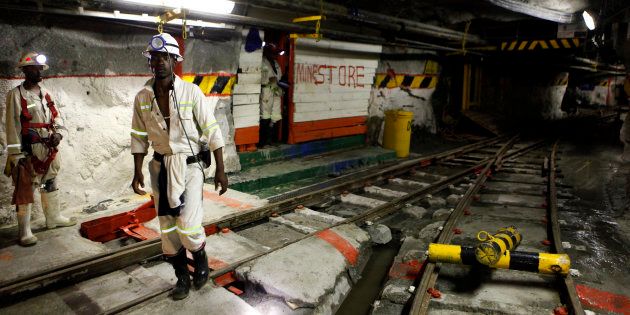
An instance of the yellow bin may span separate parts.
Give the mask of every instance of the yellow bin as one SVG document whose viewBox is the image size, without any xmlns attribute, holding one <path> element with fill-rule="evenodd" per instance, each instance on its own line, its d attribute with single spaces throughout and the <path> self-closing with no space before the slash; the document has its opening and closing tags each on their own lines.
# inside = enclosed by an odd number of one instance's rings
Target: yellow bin
<svg viewBox="0 0 630 315">
<path fill-rule="evenodd" d="M 389 149 L 395 150 L 397 157 L 402 158 L 407 157 L 409 153 L 411 133 L 411 125 L 413 117 L 413 113 L 408 111 L 390 110 L 385 112 L 385 127 L 383 137 L 383 147 Z"/>
</svg>

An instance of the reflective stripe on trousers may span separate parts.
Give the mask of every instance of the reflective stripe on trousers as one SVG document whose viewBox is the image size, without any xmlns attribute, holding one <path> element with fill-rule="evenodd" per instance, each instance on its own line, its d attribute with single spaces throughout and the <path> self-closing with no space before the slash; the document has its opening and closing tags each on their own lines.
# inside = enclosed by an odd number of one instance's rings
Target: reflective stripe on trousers
<svg viewBox="0 0 630 315">
<path fill-rule="evenodd" d="M 205 234 L 202 226 L 203 212 L 202 202 L 203 174 L 197 164 L 191 164 L 187 166 L 186 177 L 185 205 L 179 216 L 175 217 L 171 216 L 159 216 L 158 218 L 160 223 L 162 246 L 163 253 L 167 255 L 175 255 L 182 246 L 191 251 L 196 251 L 202 246 L 205 240 Z M 156 202 L 156 208 L 158 208 L 159 192 L 157 185 L 158 181 L 157 179 L 160 167 L 160 163 L 152 159 L 149 163 L 149 168 L 154 198 Z"/>
</svg>

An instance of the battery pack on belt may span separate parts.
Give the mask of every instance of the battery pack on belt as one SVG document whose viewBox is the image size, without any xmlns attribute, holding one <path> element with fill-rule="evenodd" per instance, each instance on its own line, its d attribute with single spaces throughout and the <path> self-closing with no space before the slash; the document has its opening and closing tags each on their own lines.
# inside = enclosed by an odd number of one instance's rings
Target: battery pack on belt
<svg viewBox="0 0 630 315">
<path fill-rule="evenodd" d="M 192 164 L 198 162 L 196 161 L 201 161 L 201 158 L 197 155 L 193 156 L 188 156 L 186 159 L 186 163 L 188 164 Z M 164 155 L 154 152 L 153 158 L 160 163 L 163 162 L 164 156 Z"/>
</svg>

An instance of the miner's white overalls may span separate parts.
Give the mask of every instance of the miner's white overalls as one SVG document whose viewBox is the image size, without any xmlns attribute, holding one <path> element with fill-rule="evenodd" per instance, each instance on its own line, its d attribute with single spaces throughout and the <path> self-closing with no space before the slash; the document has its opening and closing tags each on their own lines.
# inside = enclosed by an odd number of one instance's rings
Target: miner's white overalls
<svg viewBox="0 0 630 315">
<path fill-rule="evenodd" d="M 58 115 L 51 122 L 52 112 L 48 105 L 48 101 L 54 103 L 48 90 L 39 84 L 40 93 L 28 90 L 22 84 L 8 92 L 6 99 L 6 137 L 8 154 L 18 158 L 22 156 L 29 158 L 33 166 L 37 162 L 43 162 L 49 159 L 49 147 L 40 142 L 27 144 L 22 142 L 22 99 L 24 99 L 25 107 L 32 119 L 24 121 L 30 124 L 44 124 L 56 126 L 61 125 L 61 119 Z M 41 201 L 46 220 L 46 226 L 51 229 L 60 226 L 70 226 L 76 224 L 76 220 L 64 217 L 61 213 L 59 191 L 56 185 L 55 180 L 60 168 L 60 158 L 58 153 L 50 156 L 53 160 L 48 163 L 39 164 L 43 170 L 30 170 L 31 180 L 30 195 L 41 186 L 40 193 Z M 30 227 L 32 204 L 25 200 L 16 201 L 19 237 L 21 245 L 33 245 L 38 239 L 32 235 Z M 53 134 L 52 128 L 28 126 L 29 133 L 34 133 L 45 141 Z M 13 180 L 20 182 L 19 177 L 26 173 L 18 171 L 17 165 L 13 175 L 18 177 Z M 57 112 L 59 107 L 54 105 Z M 30 153 L 27 149 L 30 144 Z"/>
<path fill-rule="evenodd" d="M 152 89 L 153 79 L 149 80 L 144 87 L 137 95 L 134 102 L 131 136 L 131 152 L 146 154 L 150 143 L 156 153 L 164 155 L 164 162 L 168 172 L 169 184 L 167 190 L 169 203 L 171 208 L 179 206 L 179 197 L 183 192 L 185 202 L 179 216 L 163 215 L 159 217 L 163 253 L 167 255 L 176 255 L 182 246 L 192 252 L 196 251 L 204 244 L 205 236 L 202 224 L 203 214 L 202 202 L 204 178 L 203 171 L 197 163 L 186 164 L 186 157 L 198 154 L 202 143 L 207 143 L 211 151 L 224 147 L 224 141 L 218 123 L 213 115 L 217 99 L 210 99 L 205 96 L 198 86 L 182 80 L 176 75 L 174 87 L 178 104 L 174 103 L 172 98 L 169 99 L 170 113 L 170 132 L 160 111 Z M 149 168 L 156 209 L 159 209 L 159 201 L 158 176 L 161 163 L 154 159 L 150 161 Z"/>
<path fill-rule="evenodd" d="M 262 87 L 260 97 L 260 107 L 261 119 L 271 119 L 272 123 L 282 119 L 281 106 L 281 98 L 283 94 L 283 90 L 278 86 L 277 82 L 279 82 L 282 76 L 281 70 L 279 64 L 275 61 L 271 64 L 267 58 L 263 57 L 263 61 L 261 71 L 261 83 Z M 270 82 L 270 78 L 276 78 L 276 82 Z M 275 73 L 272 67 L 276 69 Z"/>
</svg>

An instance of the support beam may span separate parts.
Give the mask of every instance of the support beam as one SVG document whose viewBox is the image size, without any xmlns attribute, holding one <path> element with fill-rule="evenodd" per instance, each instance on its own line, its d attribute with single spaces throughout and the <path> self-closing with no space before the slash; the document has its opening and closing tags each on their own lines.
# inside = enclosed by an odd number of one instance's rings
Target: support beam
<svg viewBox="0 0 630 315">
<path fill-rule="evenodd" d="M 399 18 L 389 16 L 382 14 L 359 10 L 351 12 L 344 6 L 327 3 L 323 3 L 321 8 L 312 1 L 298 0 L 291 1 L 279 0 L 237 0 L 236 2 L 249 4 L 257 7 L 279 9 L 293 12 L 308 13 L 319 13 L 323 8 L 323 14 L 330 18 L 335 18 L 343 20 L 356 22 L 379 29 L 397 32 L 405 32 L 420 35 L 451 40 L 461 40 L 465 36 L 464 32 L 456 31 L 451 29 Z M 483 44 L 486 42 L 474 34 L 466 34 L 466 40 L 471 43 L 478 44 Z"/>
</svg>

